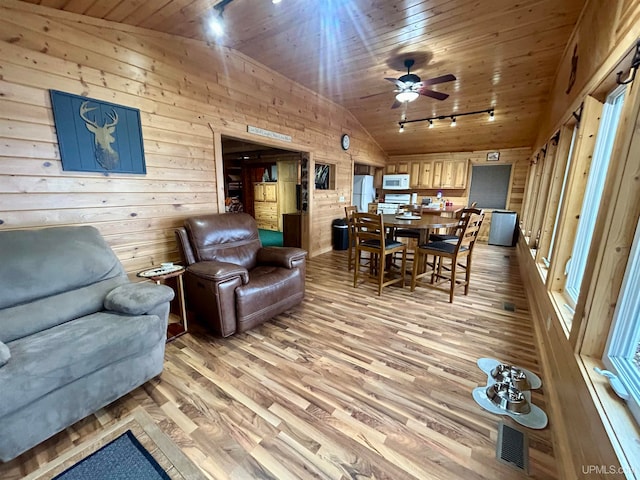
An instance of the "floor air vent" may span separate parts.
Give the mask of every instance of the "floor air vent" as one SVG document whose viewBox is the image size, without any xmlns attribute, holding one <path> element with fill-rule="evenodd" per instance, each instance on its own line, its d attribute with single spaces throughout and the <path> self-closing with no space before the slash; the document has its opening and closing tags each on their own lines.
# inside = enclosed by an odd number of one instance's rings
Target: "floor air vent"
<svg viewBox="0 0 640 480">
<path fill-rule="evenodd" d="M 528 474 L 529 473 L 528 444 L 528 438 L 524 432 L 500 422 L 498 428 L 497 450 L 496 455 L 497 459 L 502 462 Z"/>
<path fill-rule="evenodd" d="M 505 311 L 514 312 L 515 312 L 515 304 L 508 302 L 503 302 L 503 308 Z"/>
</svg>

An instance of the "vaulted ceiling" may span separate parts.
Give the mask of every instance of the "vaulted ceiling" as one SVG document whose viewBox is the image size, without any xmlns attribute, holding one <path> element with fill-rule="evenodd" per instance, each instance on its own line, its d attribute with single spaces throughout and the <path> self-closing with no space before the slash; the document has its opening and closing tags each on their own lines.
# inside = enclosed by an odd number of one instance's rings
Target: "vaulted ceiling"
<svg viewBox="0 0 640 480">
<path fill-rule="evenodd" d="M 187 37 L 217 42 L 246 54 L 291 79 L 349 109 L 388 154 L 473 150 L 529 146 L 535 139 L 538 123 L 546 104 L 559 62 L 585 0 L 283 0 L 278 5 L 266 0 L 232 0 L 224 8 L 225 34 L 216 41 L 206 24 L 218 0 L 26 0 L 32 3 Z M 434 90 L 450 95 L 442 101 L 423 96 L 396 109 L 391 109 L 395 86 L 384 77 L 396 78 L 407 72 L 402 63 L 410 58 L 416 61 L 412 71 L 424 79 L 452 73 L 458 80 L 433 86 Z M 456 128 L 448 120 L 434 121 L 434 128 L 428 129 L 428 122 L 407 124 L 403 133 L 398 132 L 398 123 L 404 113 L 408 120 L 495 108 L 495 122 L 488 122 L 488 114 L 458 117 Z"/>
</svg>

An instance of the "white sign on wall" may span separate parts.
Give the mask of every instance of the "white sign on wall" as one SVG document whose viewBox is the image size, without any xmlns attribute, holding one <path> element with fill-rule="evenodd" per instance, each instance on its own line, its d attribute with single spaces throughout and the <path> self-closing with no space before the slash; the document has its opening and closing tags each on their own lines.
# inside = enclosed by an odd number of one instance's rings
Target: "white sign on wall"
<svg viewBox="0 0 640 480">
<path fill-rule="evenodd" d="M 248 133 L 250 133 L 274 139 L 287 142 L 293 141 L 291 136 L 271 131 L 253 126 L 248 125 L 247 128 Z"/>
</svg>

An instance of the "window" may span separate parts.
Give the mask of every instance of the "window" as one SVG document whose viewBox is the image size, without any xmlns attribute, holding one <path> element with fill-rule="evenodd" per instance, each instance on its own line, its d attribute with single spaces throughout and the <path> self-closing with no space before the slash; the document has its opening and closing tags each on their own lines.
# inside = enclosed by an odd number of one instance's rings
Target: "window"
<svg viewBox="0 0 640 480">
<path fill-rule="evenodd" d="M 617 305 L 611 331 L 603 360 L 607 368 L 616 372 L 618 377 L 629 393 L 628 405 L 635 419 L 640 423 L 640 295 L 636 292 L 640 291 L 640 223 L 637 224 L 634 241 Z"/>
<path fill-rule="evenodd" d="M 610 158 L 624 99 L 625 86 L 620 86 L 609 95 L 603 109 L 584 195 L 574 245 L 567 268 L 566 291 L 572 303 L 571 307 L 575 307 L 579 294 L 594 229 L 599 210 Z"/>
<path fill-rule="evenodd" d="M 568 155 L 566 160 L 563 178 L 561 187 L 559 200 L 556 206 L 556 212 L 554 218 L 553 228 L 547 256 L 543 258 L 544 265 L 548 268 L 552 258 L 555 238 L 556 238 L 560 215 L 560 207 L 562 204 L 569 172 L 570 162 L 577 135 L 577 125 L 573 128 L 571 141 Z"/>
</svg>

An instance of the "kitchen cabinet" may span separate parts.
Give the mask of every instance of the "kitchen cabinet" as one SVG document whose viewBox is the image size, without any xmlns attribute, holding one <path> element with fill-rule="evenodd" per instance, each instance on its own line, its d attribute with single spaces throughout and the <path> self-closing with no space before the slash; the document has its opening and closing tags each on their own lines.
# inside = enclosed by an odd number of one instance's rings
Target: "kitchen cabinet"
<svg viewBox="0 0 640 480">
<path fill-rule="evenodd" d="M 385 174 L 394 174 L 396 173 L 397 165 L 395 164 L 387 164 L 385 167 Z"/>
<path fill-rule="evenodd" d="M 467 184 L 468 172 L 468 160 L 464 159 L 466 160 L 454 161 L 453 178 L 453 188 L 462 189 L 466 188 Z"/>
<path fill-rule="evenodd" d="M 433 184 L 433 161 L 425 161 L 421 163 L 420 180 L 420 184 L 421 188 L 432 188 Z"/>
<path fill-rule="evenodd" d="M 409 174 L 409 162 L 398 162 L 396 166 L 396 172 L 394 173 L 401 174 Z"/>
<path fill-rule="evenodd" d="M 386 173 L 394 172 L 395 173 L 410 173 L 410 188 L 415 189 L 463 189 L 467 188 L 468 170 L 469 159 L 456 160 L 450 159 L 444 159 L 442 160 L 416 160 L 409 162 L 397 162 L 392 164 L 388 164 L 386 168 Z"/>
<path fill-rule="evenodd" d="M 443 164 L 445 163 L 442 161 L 433 161 L 432 172 L 432 188 L 441 188 L 442 186 Z"/>
</svg>

